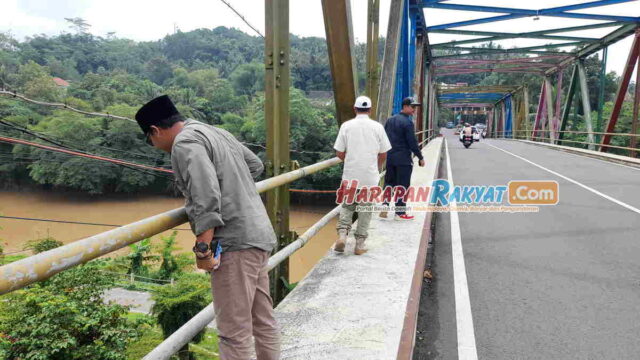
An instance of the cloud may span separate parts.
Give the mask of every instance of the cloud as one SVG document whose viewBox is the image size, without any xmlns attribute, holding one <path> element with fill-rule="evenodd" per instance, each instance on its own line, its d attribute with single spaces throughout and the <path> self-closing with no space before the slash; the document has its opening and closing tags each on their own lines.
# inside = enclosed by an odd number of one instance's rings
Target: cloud
<svg viewBox="0 0 640 360">
<path fill-rule="evenodd" d="M 2 10 L 0 13 L 0 31 L 6 32 L 10 32 L 19 39 L 23 39 L 24 37 L 42 33 L 52 35 L 59 32 L 64 25 L 64 21 L 58 21 L 50 18 L 28 13 L 18 5 L 18 0 L 3 0 Z"/>
</svg>

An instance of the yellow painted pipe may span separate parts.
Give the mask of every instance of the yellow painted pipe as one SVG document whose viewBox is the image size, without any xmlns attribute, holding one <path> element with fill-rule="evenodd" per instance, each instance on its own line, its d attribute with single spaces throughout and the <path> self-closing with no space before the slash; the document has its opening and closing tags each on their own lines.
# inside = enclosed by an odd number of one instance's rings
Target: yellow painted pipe
<svg viewBox="0 0 640 360">
<path fill-rule="evenodd" d="M 0 267 L 0 295 L 22 288 L 35 282 L 44 280 L 62 271 L 84 263 L 185 223 L 188 219 L 184 208 L 178 208 L 102 233 L 8 264 Z M 267 191 L 338 164 L 342 161 L 336 157 L 258 182 L 256 186 L 258 193 Z"/>
</svg>

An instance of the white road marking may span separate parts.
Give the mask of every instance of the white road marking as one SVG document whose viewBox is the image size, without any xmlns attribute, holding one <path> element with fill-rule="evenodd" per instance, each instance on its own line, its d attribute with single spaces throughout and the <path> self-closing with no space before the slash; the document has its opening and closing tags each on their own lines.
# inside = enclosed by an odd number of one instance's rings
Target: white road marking
<svg viewBox="0 0 640 360">
<path fill-rule="evenodd" d="M 583 159 L 588 159 L 597 161 L 608 164 L 609 165 L 613 165 L 622 167 L 637 171 L 640 171 L 640 167 L 631 166 L 611 161 L 604 160 L 590 156 L 583 155 L 566 151 L 555 149 L 551 147 L 541 146 L 544 148 L 546 148 L 550 150 L 560 151 L 565 154 L 573 156 L 582 158 Z M 527 144 L 529 143 L 525 143 L 523 144 Z"/>
<path fill-rule="evenodd" d="M 456 319 L 458 350 L 458 360 L 477 360 L 477 354 L 473 320 L 471 309 L 464 257 L 461 239 L 461 235 L 458 212 L 455 210 L 456 202 L 451 202 L 450 220 L 451 224 L 451 231 L 452 253 L 455 299 Z M 445 139 L 445 146 L 447 161 L 448 182 L 453 186 L 453 182 L 450 158 L 449 154 L 447 141 Z"/>
<path fill-rule="evenodd" d="M 640 214 L 640 209 L 639 209 L 607 195 L 596 190 L 575 180 L 551 170 L 524 158 L 520 156 L 498 147 L 487 143 L 487 145 L 520 159 L 550 173 L 562 178 L 583 188 L 593 193 L 606 199 L 630 210 L 639 214 Z"/>
</svg>

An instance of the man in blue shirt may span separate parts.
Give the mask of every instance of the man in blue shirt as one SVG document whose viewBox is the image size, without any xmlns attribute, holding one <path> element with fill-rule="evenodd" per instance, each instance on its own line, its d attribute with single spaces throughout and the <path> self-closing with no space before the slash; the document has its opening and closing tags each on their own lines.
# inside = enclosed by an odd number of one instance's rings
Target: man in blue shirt
<svg viewBox="0 0 640 360">
<path fill-rule="evenodd" d="M 385 180 L 385 186 L 403 186 L 406 190 L 410 185 L 413 164 L 412 153 L 419 159 L 419 167 L 425 165 L 415 134 L 415 128 L 412 118 L 416 107 L 421 105 L 412 98 L 408 97 L 403 99 L 401 112 L 389 118 L 385 124 L 385 131 L 393 148 L 387 152 L 387 156 Z M 400 198 L 396 203 L 395 220 L 413 220 L 413 216 L 407 214 L 405 209 L 406 205 Z M 386 212 L 381 212 L 380 217 L 386 217 Z"/>
</svg>

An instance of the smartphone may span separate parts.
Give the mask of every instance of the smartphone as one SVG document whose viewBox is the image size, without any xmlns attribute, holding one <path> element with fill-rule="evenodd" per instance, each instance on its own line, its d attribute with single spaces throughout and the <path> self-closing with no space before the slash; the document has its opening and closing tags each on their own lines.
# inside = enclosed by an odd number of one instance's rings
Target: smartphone
<svg viewBox="0 0 640 360">
<path fill-rule="evenodd" d="M 215 240 L 213 240 L 210 245 L 210 247 L 214 254 L 213 257 L 217 259 L 220 255 L 222 251 L 221 245 L 220 245 L 219 241 Z"/>
</svg>

